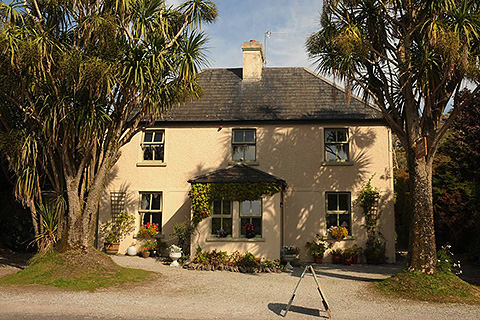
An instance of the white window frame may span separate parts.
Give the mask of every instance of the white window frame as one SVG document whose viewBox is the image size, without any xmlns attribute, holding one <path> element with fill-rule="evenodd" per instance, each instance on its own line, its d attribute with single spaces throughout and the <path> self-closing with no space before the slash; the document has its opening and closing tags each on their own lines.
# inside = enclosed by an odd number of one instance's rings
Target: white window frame
<svg viewBox="0 0 480 320">
<path fill-rule="evenodd" d="M 164 199 L 163 196 L 163 192 L 159 191 L 142 191 L 140 192 L 139 193 L 139 206 L 138 212 L 140 216 L 140 225 L 144 224 L 145 223 L 144 218 L 146 213 L 155 214 L 160 214 L 160 222 L 158 226 L 159 228 L 159 233 L 162 233 L 163 217 L 163 203 Z M 153 194 L 160 194 L 160 209 L 151 209 L 152 205 Z M 149 209 L 142 209 L 142 201 L 143 195 L 147 195 L 146 194 L 150 195 L 149 205 Z M 148 221 L 151 222 L 153 221 Z"/>
<path fill-rule="evenodd" d="M 325 161 L 328 162 L 349 162 L 350 160 L 350 140 L 349 129 L 347 128 L 325 128 L 324 131 L 324 153 Z M 335 154 L 336 158 L 335 160 L 329 159 L 328 158 L 327 154 L 329 154 L 327 150 L 328 146 L 336 146 L 339 145 L 344 145 L 345 147 L 346 155 L 346 159 L 338 159 L 338 155 L 336 147 L 335 148 Z M 335 141 L 331 141 L 327 142 L 327 131 L 335 131 Z M 346 133 L 346 140 L 338 140 L 338 131 L 341 131 Z"/>
<path fill-rule="evenodd" d="M 336 215 L 337 226 L 341 226 L 340 221 L 340 215 L 348 215 L 349 217 L 349 225 L 347 228 L 349 232 L 349 236 L 353 235 L 352 234 L 352 221 L 351 198 L 351 192 L 330 192 L 330 191 L 325 193 L 325 197 L 326 219 L 326 226 L 328 230 L 328 215 Z M 333 194 L 337 196 L 337 209 L 335 210 L 329 210 L 328 207 L 328 196 Z M 348 210 L 340 210 L 339 208 L 340 204 L 339 197 L 341 195 L 347 195 Z"/>
<path fill-rule="evenodd" d="M 245 237 L 245 232 L 243 229 L 241 221 L 243 217 L 249 219 L 249 222 L 252 223 L 252 218 L 259 219 L 260 219 L 261 228 L 260 232 L 255 236 L 258 237 L 263 237 L 263 200 L 261 199 L 256 199 L 258 200 L 253 200 L 239 201 L 239 215 L 238 224 L 239 222 L 240 235 L 241 237 Z M 260 214 L 258 215 L 248 214 L 250 215 L 244 215 L 243 212 L 243 203 L 247 201 L 248 201 L 250 202 L 250 214 L 252 211 L 252 205 L 251 203 L 255 201 L 258 201 L 260 206 Z"/>
<path fill-rule="evenodd" d="M 143 132 L 142 137 L 141 147 L 142 151 L 141 158 L 142 162 L 151 163 L 164 163 L 165 161 L 165 130 L 163 129 L 148 129 Z M 163 146 L 163 159 L 155 159 L 155 152 L 152 152 L 152 160 L 145 160 L 145 149 L 148 147 L 155 147 L 158 146 Z M 145 137 L 146 133 L 151 133 L 153 134 L 152 138 L 152 142 L 145 142 Z M 158 142 L 153 141 L 155 136 L 158 133 L 162 133 L 162 141 Z"/>
<path fill-rule="evenodd" d="M 216 218 L 220 218 L 221 223 L 221 227 L 223 230 L 223 219 L 231 219 L 232 227 L 231 233 L 227 236 L 232 238 L 233 234 L 233 205 L 234 201 L 230 200 L 222 200 L 216 199 L 212 204 L 211 226 L 210 227 L 211 235 L 215 235 L 217 234 L 213 232 L 213 219 Z M 221 214 L 214 214 L 214 202 L 216 201 L 220 201 L 221 203 Z M 230 202 L 230 210 L 229 214 L 225 214 L 223 213 L 224 203 L 226 201 Z"/>
<path fill-rule="evenodd" d="M 232 129 L 232 160 L 236 162 L 244 161 L 247 162 L 253 162 L 257 161 L 257 155 L 256 150 L 257 152 L 256 143 L 257 134 L 255 128 L 234 128 L 236 129 Z M 248 159 L 248 160 L 243 157 L 244 158 L 238 159 L 234 159 L 235 154 L 234 151 L 234 147 L 236 146 L 254 146 L 254 159 Z M 254 137 L 254 142 L 247 142 L 243 141 L 239 142 L 235 141 L 235 132 L 240 132 L 238 131 L 243 131 L 243 137 L 245 137 L 245 132 L 248 131 L 253 131 Z M 246 152 L 243 152 L 244 157 Z"/>
</svg>

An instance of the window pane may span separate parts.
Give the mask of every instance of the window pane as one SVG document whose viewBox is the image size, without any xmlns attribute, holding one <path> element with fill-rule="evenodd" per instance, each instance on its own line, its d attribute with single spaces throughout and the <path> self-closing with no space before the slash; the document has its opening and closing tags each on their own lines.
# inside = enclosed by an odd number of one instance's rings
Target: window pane
<svg viewBox="0 0 480 320">
<path fill-rule="evenodd" d="M 241 215 L 249 216 L 250 214 L 250 201 L 243 201 L 241 204 Z"/>
<path fill-rule="evenodd" d="M 338 207 L 337 198 L 337 194 L 328 194 L 327 197 L 327 210 L 330 211 L 336 211 Z"/>
<path fill-rule="evenodd" d="M 336 142 L 336 130 L 326 129 L 325 130 L 325 141 L 328 142 Z"/>
<path fill-rule="evenodd" d="M 242 130 L 236 130 L 233 132 L 234 136 L 233 141 L 238 143 L 239 141 L 240 143 L 244 142 L 244 131 Z"/>
<path fill-rule="evenodd" d="M 254 216 L 261 216 L 261 202 L 258 200 L 251 202 L 252 214 Z"/>
<path fill-rule="evenodd" d="M 140 208 L 143 210 L 149 210 L 150 208 L 150 194 L 142 194 L 141 202 L 140 204 Z"/>
<path fill-rule="evenodd" d="M 153 195 L 152 193 L 152 205 L 151 210 L 160 210 L 161 196 L 162 195 L 158 193 L 154 193 Z"/>
<path fill-rule="evenodd" d="M 152 142 L 153 134 L 153 132 L 151 131 L 147 131 L 146 133 L 145 131 L 144 138 L 144 142 Z"/>
<path fill-rule="evenodd" d="M 152 218 L 152 223 L 154 223 L 158 225 L 159 227 L 159 232 L 162 224 L 161 223 L 161 214 L 159 213 L 153 213 L 151 214 Z"/>
<path fill-rule="evenodd" d="M 246 234 L 245 229 L 245 224 L 249 222 L 250 222 L 250 218 L 242 218 L 240 219 L 241 223 L 241 235 L 245 235 Z"/>
<path fill-rule="evenodd" d="M 223 201 L 223 214 L 226 215 L 230 215 L 231 213 L 231 201 Z"/>
<path fill-rule="evenodd" d="M 339 210 L 347 210 L 349 209 L 348 202 L 348 195 L 346 194 L 340 194 L 339 197 Z"/>
<path fill-rule="evenodd" d="M 153 148 L 151 147 L 146 147 L 144 150 L 144 160 L 153 160 Z"/>
<path fill-rule="evenodd" d="M 337 141 L 340 142 L 346 142 L 347 140 L 347 130 L 345 129 L 341 130 L 338 130 L 337 133 Z"/>
<path fill-rule="evenodd" d="M 245 142 L 251 143 L 255 143 L 255 131 L 253 130 L 246 130 L 245 133 Z"/>
<path fill-rule="evenodd" d="M 333 226 L 337 226 L 337 215 L 335 214 L 328 214 L 327 217 L 327 229 Z"/>
<path fill-rule="evenodd" d="M 161 131 L 157 131 L 156 133 L 155 131 L 154 140 L 152 141 L 157 142 L 163 142 L 163 132 Z"/>
<path fill-rule="evenodd" d="M 346 227 L 348 231 L 349 235 L 351 235 L 350 219 L 350 215 L 348 214 L 340 214 L 339 217 L 339 225 L 342 226 Z"/>
<path fill-rule="evenodd" d="M 221 218 L 212 218 L 212 234 L 217 234 L 217 233 L 221 228 Z"/>
<path fill-rule="evenodd" d="M 156 146 L 153 148 L 155 153 L 154 156 L 154 160 L 161 161 L 165 160 L 164 159 L 164 146 L 162 145 L 158 146 Z"/>
<path fill-rule="evenodd" d="M 347 145 L 345 144 L 338 144 L 337 147 L 337 160 L 340 161 L 344 161 L 348 160 L 348 156 Z"/>
<path fill-rule="evenodd" d="M 145 213 L 144 215 L 143 224 L 151 223 L 152 221 L 151 222 L 152 218 L 152 214 L 150 213 Z"/>
<path fill-rule="evenodd" d="M 233 149 L 233 160 L 235 161 L 239 161 L 244 158 L 243 153 L 243 146 L 234 146 Z"/>
<path fill-rule="evenodd" d="M 228 235 L 232 235 L 232 219 L 230 218 L 223 218 L 223 229 Z"/>
<path fill-rule="evenodd" d="M 325 146 L 326 150 L 326 155 L 327 161 L 335 161 L 337 160 L 336 155 L 336 150 L 335 145 L 327 145 Z"/>
<path fill-rule="evenodd" d="M 249 161 L 254 161 L 255 159 L 255 145 L 246 145 L 248 146 L 244 146 L 245 150 L 244 155 L 244 160 Z"/>
<path fill-rule="evenodd" d="M 221 201 L 219 200 L 214 200 L 213 207 L 213 214 L 218 215 L 222 214 L 221 213 Z"/>
<path fill-rule="evenodd" d="M 256 235 L 260 235 L 261 237 L 262 231 L 262 219 L 260 218 L 252 218 L 251 221 L 254 226 L 255 231 Z"/>
</svg>

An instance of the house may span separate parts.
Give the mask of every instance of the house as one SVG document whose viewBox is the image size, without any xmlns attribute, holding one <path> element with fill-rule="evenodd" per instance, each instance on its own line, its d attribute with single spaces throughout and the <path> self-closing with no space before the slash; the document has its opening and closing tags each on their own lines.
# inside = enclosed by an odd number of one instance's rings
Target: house
<svg viewBox="0 0 480 320">
<path fill-rule="evenodd" d="M 392 144 L 392 133 L 385 124 L 378 109 L 356 97 L 346 102 L 344 91 L 333 83 L 304 68 L 264 68 L 262 45 L 254 40 L 242 44 L 243 68 L 203 70 L 198 76 L 204 92 L 201 98 L 178 107 L 144 132 L 136 135 L 122 150 L 122 155 L 110 175 L 100 209 L 101 220 L 105 221 L 118 211 L 126 210 L 137 217 L 137 230 L 142 223 L 155 222 L 161 226 L 161 232 L 168 240 L 175 224 L 192 218 L 192 202 L 188 195 L 193 186 L 200 186 L 210 183 L 216 186 L 234 183 L 238 186 L 253 185 L 274 185 L 279 188 L 270 194 L 247 200 L 214 199 L 210 209 L 212 214 L 199 223 L 192 244 L 193 251 L 198 246 L 205 250 L 249 251 L 256 255 L 272 259 L 280 257 L 280 250 L 283 245 L 299 246 L 302 260 L 311 261 L 312 257 L 306 252 L 305 243 L 313 240 L 317 233 L 327 236 L 327 228 L 333 225 L 347 226 L 349 236 L 335 245 L 340 248 L 356 244 L 363 247 L 367 239 L 362 209 L 353 203 L 361 187 L 371 178 L 373 186 L 380 190 L 381 196 L 378 206 L 381 214 L 380 229 L 385 238 L 389 262 L 395 262 Z M 120 251 L 124 253 L 132 240 L 133 235 L 121 243 Z M 254 234 L 248 234 L 245 224 L 253 225 Z"/>
</svg>

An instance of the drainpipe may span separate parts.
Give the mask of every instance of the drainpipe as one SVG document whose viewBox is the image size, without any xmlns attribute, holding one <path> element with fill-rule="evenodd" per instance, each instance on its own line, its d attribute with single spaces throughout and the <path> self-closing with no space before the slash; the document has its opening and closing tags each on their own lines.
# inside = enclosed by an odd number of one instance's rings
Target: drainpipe
<svg viewBox="0 0 480 320">
<path fill-rule="evenodd" d="M 284 190 L 282 189 L 280 196 L 281 196 L 280 203 L 281 224 L 280 227 L 280 238 L 281 242 L 280 244 L 280 248 L 282 248 L 284 244 Z"/>
</svg>

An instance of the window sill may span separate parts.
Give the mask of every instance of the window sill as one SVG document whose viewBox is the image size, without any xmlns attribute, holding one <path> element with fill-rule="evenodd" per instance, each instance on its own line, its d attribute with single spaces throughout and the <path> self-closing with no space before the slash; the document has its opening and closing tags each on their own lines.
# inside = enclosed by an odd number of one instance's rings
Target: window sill
<svg viewBox="0 0 480 320">
<path fill-rule="evenodd" d="M 152 239 L 163 239 L 165 238 L 165 235 L 163 234 L 158 234 L 154 236 L 153 235 Z M 136 235 L 132 237 L 134 238 L 132 239 L 139 240 L 151 240 L 151 239 L 147 239 Z"/>
<path fill-rule="evenodd" d="M 211 236 L 206 239 L 206 242 L 264 242 L 267 240 L 266 239 L 261 237 L 249 238 L 242 238 L 244 237 L 239 238 L 235 237 L 237 238 L 230 237 L 220 238 L 212 236 Z"/>
<path fill-rule="evenodd" d="M 346 161 L 342 162 L 338 161 L 339 162 L 333 161 L 324 161 L 320 163 L 322 164 L 320 165 L 325 166 L 353 166 L 354 164 L 354 162 L 350 161 Z"/>
<path fill-rule="evenodd" d="M 167 163 L 163 162 L 155 162 L 151 161 L 153 162 L 139 162 L 135 165 L 138 167 L 166 167 L 167 165 Z"/>
<path fill-rule="evenodd" d="M 327 241 L 338 241 L 338 240 L 335 239 L 329 236 L 324 236 L 323 235 L 322 240 Z M 343 239 L 339 241 L 342 241 L 348 241 L 357 239 L 353 236 L 348 236 Z"/>
<path fill-rule="evenodd" d="M 244 164 L 248 166 L 259 166 L 260 164 L 259 162 L 255 161 L 231 161 L 227 163 L 229 164 L 228 165 Z"/>
</svg>

